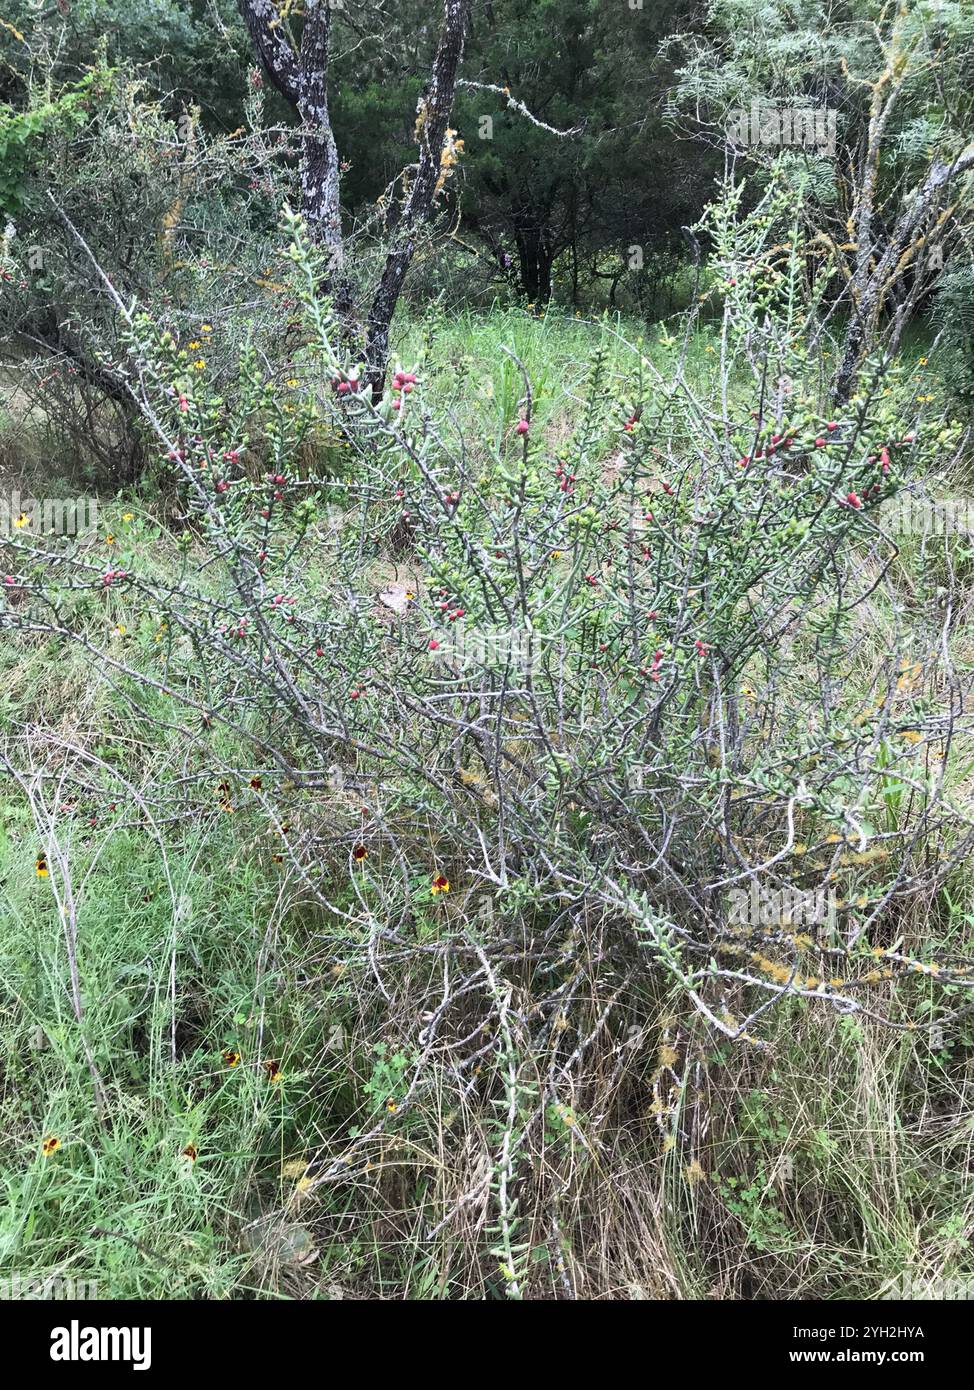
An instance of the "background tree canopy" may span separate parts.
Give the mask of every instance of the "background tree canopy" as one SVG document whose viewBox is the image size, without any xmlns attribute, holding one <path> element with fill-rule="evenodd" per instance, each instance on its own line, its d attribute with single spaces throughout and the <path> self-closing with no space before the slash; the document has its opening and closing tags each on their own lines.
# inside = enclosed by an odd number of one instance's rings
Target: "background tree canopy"
<svg viewBox="0 0 974 1390">
<path fill-rule="evenodd" d="M 477 0 L 471 11 L 464 61 L 464 81 L 485 84 L 460 89 L 453 118 L 464 151 L 460 176 L 454 185 L 450 218 L 495 271 L 495 289 L 509 285 L 531 302 L 546 303 L 556 274 L 563 293 L 576 302 L 587 295 L 616 294 L 621 280 L 641 303 L 653 291 L 650 251 L 672 252 L 684 245 L 680 230 L 699 214 L 718 164 L 711 152 L 689 140 L 679 141 L 664 114 L 674 71 L 658 54 L 663 36 L 700 20 L 701 5 L 674 0 L 635 11 L 590 0 Z M 99 51 L 108 65 L 132 64 L 173 120 L 192 107 L 209 134 L 227 134 L 244 123 L 247 73 L 254 56 L 233 0 L 140 0 L 133 4 L 96 0 L 43 10 L 46 25 L 28 0 L 18 0 L 8 7 L 1 94 L 14 105 L 23 103 L 40 70 L 55 88 L 78 79 Z M 437 44 L 438 18 L 426 0 L 371 6 L 367 22 L 349 8 L 336 7 L 331 81 L 334 131 L 343 162 L 342 205 L 349 224 L 361 218 L 393 186 L 412 157 L 415 110 Z M 267 101 L 270 121 L 294 121 L 286 103 L 272 90 Z M 639 246 L 645 275 L 630 269 L 630 246 Z M 534 119 L 507 104 L 506 87 Z M 13 30 L 30 36 L 29 43 L 17 43 Z M 572 135 L 554 136 L 539 123 Z"/>
</svg>

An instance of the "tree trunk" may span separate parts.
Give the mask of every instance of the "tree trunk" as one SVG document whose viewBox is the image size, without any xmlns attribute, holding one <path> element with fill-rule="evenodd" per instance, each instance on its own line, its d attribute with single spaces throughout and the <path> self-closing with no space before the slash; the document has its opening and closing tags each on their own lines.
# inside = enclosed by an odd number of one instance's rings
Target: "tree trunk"
<svg viewBox="0 0 974 1390">
<path fill-rule="evenodd" d="M 415 249 L 417 231 L 429 217 L 444 177 L 442 158 L 455 95 L 470 0 L 445 0 L 443 27 L 429 87 L 418 103 L 416 128 L 420 146 L 419 164 L 369 313 L 366 342 L 367 378 L 375 397 L 381 393 L 387 363 L 390 326 Z"/>
<path fill-rule="evenodd" d="M 332 295 L 338 316 L 344 321 L 351 312 L 351 296 L 344 265 L 340 201 L 340 174 L 339 159 L 330 119 L 327 88 L 331 14 L 330 0 L 308 0 L 300 51 L 297 109 L 306 129 L 302 140 L 301 185 L 301 210 L 312 241 L 327 253 L 328 259 L 322 288 Z"/>
<path fill-rule="evenodd" d="M 551 274 L 553 259 L 546 239 L 542 231 L 533 227 L 515 231 L 520 267 L 520 277 L 523 290 L 530 303 L 546 305 L 550 300 L 552 291 Z"/>
<path fill-rule="evenodd" d="M 327 263 L 323 282 L 349 341 L 361 345 L 344 257 L 340 201 L 340 163 L 330 119 L 328 99 L 328 63 L 333 0 L 305 0 L 300 52 L 296 54 L 287 37 L 273 0 L 237 0 L 258 55 L 276 88 L 295 108 L 302 119 L 301 208 L 310 239 L 326 253 Z M 446 173 L 442 160 L 472 0 L 444 0 L 443 27 L 428 89 L 419 105 L 416 131 L 420 149 L 418 164 L 368 316 L 364 342 L 367 376 L 374 393 L 381 392 L 385 374 L 390 327 L 421 228 L 429 218 Z"/>
<path fill-rule="evenodd" d="M 846 226 L 854 257 L 846 269 L 846 286 L 850 315 L 832 387 L 835 408 L 845 407 L 855 392 L 864 360 L 877 342 L 877 332 L 887 305 L 909 273 L 916 274 L 925 247 L 950 216 L 951 208 L 945 207 L 948 184 L 974 167 L 974 145 L 970 145 L 948 162 L 936 158 L 887 231 L 877 224 L 877 192 L 881 186 L 881 156 L 893 115 L 913 72 L 906 58 L 910 49 L 905 30 L 909 17 L 907 6 L 896 7 L 889 43 L 885 45 L 885 67 L 877 80 L 869 85 L 871 91 L 868 126 L 858 168 L 852 171 L 853 202 Z M 915 293 L 922 292 L 922 276 L 916 276 Z"/>
<path fill-rule="evenodd" d="M 837 407 L 846 405 L 856 388 L 862 363 L 874 342 L 877 327 L 887 301 L 911 263 L 915 263 L 929 237 L 931 226 L 940 225 L 946 215 L 940 208 L 943 193 L 950 181 L 974 167 L 974 145 L 949 164 L 936 160 L 884 241 L 873 236 L 871 221 L 865 223 L 861 235 L 869 241 L 860 245 L 856 272 L 850 282 L 851 313 L 833 386 L 833 398 Z"/>
</svg>

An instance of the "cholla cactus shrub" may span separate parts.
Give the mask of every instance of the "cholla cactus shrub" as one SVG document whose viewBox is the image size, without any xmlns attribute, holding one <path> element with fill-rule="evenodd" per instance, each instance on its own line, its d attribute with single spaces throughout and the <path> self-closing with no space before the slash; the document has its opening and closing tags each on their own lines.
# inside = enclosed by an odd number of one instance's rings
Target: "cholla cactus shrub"
<svg viewBox="0 0 974 1390">
<path fill-rule="evenodd" d="M 657 352 L 596 352 L 574 435 L 553 449 L 538 422 L 530 379 L 499 443 L 473 442 L 426 404 L 423 363 L 399 365 L 380 400 L 360 388 L 362 370 L 342 357 L 299 224 L 293 222 L 289 293 L 302 304 L 303 338 L 289 386 L 254 350 L 243 351 L 233 405 L 199 387 L 182 349 L 147 318 L 128 317 L 130 380 L 163 459 L 179 478 L 189 518 L 177 573 L 153 574 L 137 546 L 118 559 L 19 533 L 3 548 L 4 630 L 84 645 L 143 719 L 161 719 L 160 700 L 190 729 L 179 794 L 182 816 L 218 806 L 237 815 L 243 844 L 290 878 L 295 897 L 315 907 L 327 977 L 357 1008 L 360 1047 L 373 1026 L 400 1047 L 394 1090 L 355 1136 L 336 1132 L 311 1165 L 305 1190 L 340 1181 L 382 1152 L 401 1128 L 455 1115 L 457 1180 L 441 1184 L 430 1239 L 472 1210 L 490 1214 L 487 1277 L 514 1297 L 529 1289 L 538 1249 L 567 1288 L 585 1261 L 562 1236 L 575 1176 L 597 1161 L 632 1082 L 653 1089 L 661 1142 L 701 1170 L 701 1132 L 679 1104 L 695 1062 L 660 1031 L 681 1010 L 698 1047 L 714 1038 L 763 1047 L 774 1009 L 835 1010 L 912 1029 L 948 1029 L 966 1007 L 971 966 L 913 925 L 971 847 L 970 818 L 953 792 L 951 755 L 970 748 L 949 624 L 907 641 L 891 579 L 897 545 L 883 525 L 892 499 L 955 439 L 924 416 L 892 364 L 875 362 L 855 399 L 834 419 L 818 371 L 822 321 L 807 284 L 794 195 L 774 182 L 747 213 L 731 188 L 697 231 L 711 241 L 713 282 L 679 333 L 664 334 Z M 350 463 L 343 482 L 298 475 L 300 440 L 315 428 L 341 440 Z M 92 633 L 132 613 L 145 650 L 132 657 Z M 714 314 L 703 384 L 686 366 L 703 312 Z M 484 1144 L 491 1160 L 473 1181 L 459 1154 Z"/>
</svg>

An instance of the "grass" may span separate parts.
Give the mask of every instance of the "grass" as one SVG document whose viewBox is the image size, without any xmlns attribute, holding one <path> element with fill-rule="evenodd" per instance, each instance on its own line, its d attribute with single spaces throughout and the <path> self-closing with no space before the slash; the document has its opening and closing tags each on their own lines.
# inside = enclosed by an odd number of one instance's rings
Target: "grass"
<svg viewBox="0 0 974 1390">
<path fill-rule="evenodd" d="M 200 736 L 133 723 L 123 700 L 77 659 L 53 664 L 49 647 L 26 643 L 0 652 L 0 734 L 15 748 L 23 779 L 0 781 L 0 1143 L 5 1201 L 0 1219 L 0 1273 L 93 1280 L 104 1298 L 333 1298 L 354 1295 L 417 1299 L 504 1297 L 488 1193 L 498 1099 L 471 1085 L 460 1098 L 434 1081 L 342 1181 L 310 1186 L 307 1167 L 314 1153 L 341 1154 L 404 1094 L 415 1060 L 415 1004 L 434 977 L 379 972 L 360 941 L 361 971 L 336 964 L 346 924 L 321 917 L 276 854 L 279 836 L 251 798 L 226 815 L 217 798 L 163 823 L 110 804 L 124 781 L 139 794 L 164 787 L 177 808 L 181 778 L 199 771 Z M 838 1017 L 813 1001 L 792 1001 L 764 1053 L 719 1046 L 660 982 L 646 975 L 626 1002 L 631 1038 L 608 1038 L 591 1060 L 592 1084 L 579 1109 L 552 1110 L 528 1160 L 537 1182 L 521 1220 L 533 1294 L 626 1298 L 884 1298 L 906 1274 L 921 1286 L 971 1275 L 974 1199 L 968 1179 L 974 1141 L 970 1023 L 937 1049 L 926 1036 Z M 403 363 L 428 356 L 432 389 L 472 432 L 502 435 L 520 392 L 520 373 L 500 345 L 517 353 L 535 385 L 539 417 L 550 431 L 567 429 L 600 327 L 553 311 L 542 319 L 513 310 L 406 324 L 398 347 Z M 974 884 L 963 868 L 929 922 L 920 911 L 906 929 L 947 949 L 971 947 Z M 138 504 L 105 501 L 106 525 L 161 573 L 179 562 L 175 544 Z M 67 761 L 90 794 L 66 806 L 43 803 L 34 771 Z M 155 632 L 120 601 L 109 614 L 131 659 L 150 662 Z M 675 1106 L 675 1127 L 705 1138 L 706 1172 L 666 1137 Z M 926 564 L 921 547 L 901 555 L 903 591 L 920 593 Z M 214 738 L 209 745 L 216 765 L 245 763 L 243 750 Z M 54 823 L 64 855 L 50 856 L 47 878 L 34 867 Z M 704 328 L 690 349 L 697 374 L 705 376 L 712 337 Z M 418 940 L 435 942 L 442 904 L 417 917 Z M 875 609 L 877 654 L 889 614 Z M 70 952 L 76 951 L 79 992 L 71 991 Z"/>
</svg>

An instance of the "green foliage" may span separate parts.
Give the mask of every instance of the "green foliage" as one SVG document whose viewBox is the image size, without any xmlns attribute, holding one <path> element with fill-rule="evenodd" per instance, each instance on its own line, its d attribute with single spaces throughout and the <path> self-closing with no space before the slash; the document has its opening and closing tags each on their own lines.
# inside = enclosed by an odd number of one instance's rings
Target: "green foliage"
<svg viewBox="0 0 974 1390">
<path fill-rule="evenodd" d="M 0 105 L 0 215 L 10 216 L 21 211 L 27 198 L 28 174 L 40 161 L 38 145 L 45 135 L 53 134 L 61 138 L 69 138 L 84 127 L 98 80 L 98 76 L 91 74 L 53 100 L 20 112 L 7 104 Z"/>
<path fill-rule="evenodd" d="M 5 46 L 5 64 L 0 73 L 0 98 L 19 105 L 41 72 L 55 88 L 74 82 L 91 64 L 102 61 L 113 67 L 140 66 L 145 80 L 173 117 L 189 105 L 199 105 L 208 128 L 226 131 L 242 123 L 246 84 L 241 80 L 250 56 L 249 43 L 234 0 L 111 0 L 72 0 L 70 6 L 37 5 L 33 0 L 6 0 L 0 37 Z"/>
<path fill-rule="evenodd" d="M 937 286 L 935 297 L 935 314 L 937 322 L 943 325 L 941 344 L 946 357 L 945 377 L 956 398 L 968 414 L 974 406 L 974 266 L 967 264 L 955 264 L 947 270 Z"/>
</svg>

